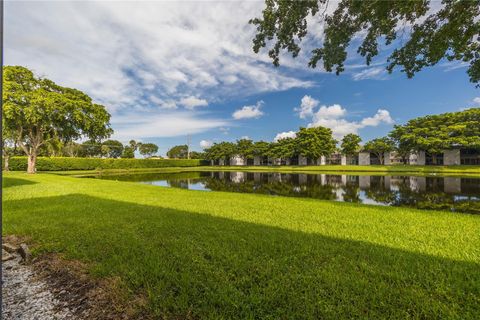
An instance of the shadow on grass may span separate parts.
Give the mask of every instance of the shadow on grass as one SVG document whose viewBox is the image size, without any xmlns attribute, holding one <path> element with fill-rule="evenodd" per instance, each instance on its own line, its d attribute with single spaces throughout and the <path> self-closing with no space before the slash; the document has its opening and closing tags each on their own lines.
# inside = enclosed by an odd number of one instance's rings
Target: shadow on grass
<svg viewBox="0 0 480 320">
<path fill-rule="evenodd" d="M 4 203 L 4 233 L 30 234 L 43 250 L 65 253 L 67 257 L 94 262 L 91 273 L 98 276 L 119 276 L 132 291 L 147 293 L 149 310 L 155 317 L 176 318 L 336 319 L 364 318 L 373 319 L 437 318 L 476 319 L 480 311 L 480 265 L 399 250 L 369 243 L 310 234 L 161 207 L 140 205 L 74 194 L 65 196 L 8 201 Z"/>
<path fill-rule="evenodd" d="M 27 185 L 36 184 L 36 182 L 28 180 L 18 178 L 4 177 L 3 176 L 2 183 L 2 187 L 5 188 L 16 186 Z"/>
</svg>

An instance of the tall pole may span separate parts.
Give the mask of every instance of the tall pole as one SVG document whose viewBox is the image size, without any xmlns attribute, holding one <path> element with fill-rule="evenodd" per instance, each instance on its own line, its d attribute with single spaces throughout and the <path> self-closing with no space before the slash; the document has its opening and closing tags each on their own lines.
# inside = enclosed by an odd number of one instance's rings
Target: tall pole
<svg viewBox="0 0 480 320">
<path fill-rule="evenodd" d="M 190 138 L 191 140 L 189 133 L 187 136 L 187 159 L 190 159 L 190 142 L 191 144 Z"/>
</svg>

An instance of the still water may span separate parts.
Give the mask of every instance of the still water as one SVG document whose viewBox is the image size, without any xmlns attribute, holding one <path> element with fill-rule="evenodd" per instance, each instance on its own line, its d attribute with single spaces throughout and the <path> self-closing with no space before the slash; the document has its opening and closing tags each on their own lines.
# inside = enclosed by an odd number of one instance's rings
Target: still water
<svg viewBox="0 0 480 320">
<path fill-rule="evenodd" d="M 96 176 L 96 178 L 126 181 L 134 181 L 157 186 L 209 191 L 220 191 L 265 194 L 279 196 L 304 197 L 327 200 L 380 205 L 413 207 L 421 209 L 437 209 L 480 214 L 480 178 L 439 177 L 435 176 L 422 177 L 412 176 L 367 176 L 327 174 L 302 174 L 258 172 L 182 172 L 180 173 L 157 173 L 122 175 L 112 175 Z"/>
</svg>

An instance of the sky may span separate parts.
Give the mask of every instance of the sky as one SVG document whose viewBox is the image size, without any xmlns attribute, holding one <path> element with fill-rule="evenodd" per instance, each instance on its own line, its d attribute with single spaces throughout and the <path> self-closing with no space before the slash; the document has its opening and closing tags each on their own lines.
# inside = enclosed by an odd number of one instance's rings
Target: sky
<svg viewBox="0 0 480 320">
<path fill-rule="evenodd" d="M 281 56 L 280 67 L 273 67 L 265 49 L 256 55 L 251 48 L 256 27 L 248 24 L 249 18 L 260 17 L 264 1 L 198 1 L 194 2 L 180 1 L 118 2 L 112 1 L 50 1 L 6 1 L 4 12 L 4 64 L 27 66 L 39 76 L 46 77 L 61 85 L 82 90 L 108 109 L 115 134 L 111 137 L 126 143 L 131 139 L 159 144 L 159 155 L 164 155 L 169 148 L 178 144 L 186 144 L 189 134 L 192 150 L 200 151 L 215 142 L 232 141 L 243 138 L 270 141 L 294 135 L 298 128 L 321 125 L 332 129 L 335 138 L 340 139 L 347 133 L 358 133 L 364 141 L 386 135 L 395 124 L 402 124 L 414 117 L 459 110 L 480 105 L 480 90 L 468 81 L 465 64 L 445 61 L 424 70 L 409 80 L 399 69 L 390 74 L 385 73 L 386 59 L 391 48 L 382 47 L 379 55 L 368 68 L 352 47 L 346 65 L 346 71 L 339 76 L 325 72 L 322 68 L 312 69 L 307 67 L 309 52 L 321 43 L 323 26 L 319 16 L 309 18 L 309 34 L 303 42 L 301 54 L 295 60 L 287 53 Z"/>
</svg>

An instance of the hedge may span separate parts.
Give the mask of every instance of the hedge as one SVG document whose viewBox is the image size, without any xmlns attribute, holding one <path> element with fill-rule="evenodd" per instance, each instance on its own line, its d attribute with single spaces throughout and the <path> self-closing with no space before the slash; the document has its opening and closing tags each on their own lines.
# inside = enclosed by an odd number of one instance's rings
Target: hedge
<svg viewBox="0 0 480 320">
<path fill-rule="evenodd" d="M 174 167 L 187 167 L 205 165 L 209 163 L 205 161 L 196 159 L 114 159 L 66 157 L 38 157 L 36 165 L 37 171 L 55 171 L 78 170 L 111 169 L 149 168 Z M 11 157 L 9 163 L 9 169 L 13 171 L 26 171 L 27 167 L 27 157 Z"/>
</svg>

